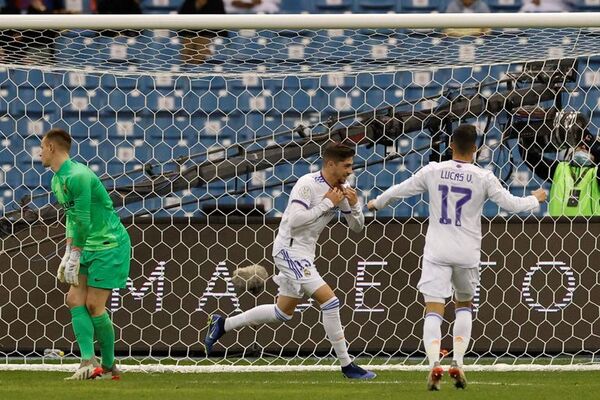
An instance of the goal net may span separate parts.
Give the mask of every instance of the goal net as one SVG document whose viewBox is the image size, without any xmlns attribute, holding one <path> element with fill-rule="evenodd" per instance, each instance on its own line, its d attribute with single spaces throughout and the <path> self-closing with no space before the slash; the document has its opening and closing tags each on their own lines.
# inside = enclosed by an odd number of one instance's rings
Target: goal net
<svg viewBox="0 0 600 400">
<path fill-rule="evenodd" d="M 8 367 L 25 362 L 64 363 L 79 355 L 64 302 L 67 287 L 56 282 L 55 272 L 64 247 L 64 219 L 49 193 L 52 172 L 43 168 L 38 155 L 41 135 L 51 127 L 62 127 L 74 136 L 73 158 L 89 165 L 102 178 L 132 238 L 133 256 L 127 289 L 113 291 L 108 306 L 115 324 L 118 356 L 131 363 L 258 366 L 271 365 L 336 365 L 314 303 L 305 298 L 289 324 L 245 329 L 226 335 L 215 349 L 217 357 L 206 358 L 201 343 L 209 313 L 232 315 L 275 299 L 271 245 L 293 184 L 304 174 L 318 169 L 320 149 L 330 140 L 344 141 L 357 147 L 353 180 L 363 203 L 410 176 L 422 166 L 448 156 L 448 133 L 462 121 L 479 126 L 478 164 L 489 169 L 517 196 L 542 186 L 550 190 L 553 178 L 537 167 L 568 159 L 581 139 L 568 133 L 580 114 L 594 137 L 600 127 L 600 19 L 567 14 L 544 18 L 529 15 L 492 19 L 457 16 L 455 26 L 443 26 L 439 16 L 386 15 L 362 20 L 356 16 L 281 16 L 219 17 L 144 16 L 126 20 L 95 17 L 49 17 L 39 25 L 19 15 L 0 29 L 0 201 L 2 207 L 0 269 L 0 363 Z M 491 202 L 484 207 L 481 283 L 474 301 L 473 341 L 467 355 L 475 365 L 500 364 L 578 365 L 595 362 L 600 344 L 599 223 L 594 214 L 575 218 L 549 216 L 545 204 L 533 213 L 510 216 Z M 350 351 L 366 364 L 404 367 L 422 364 L 422 300 L 417 291 L 428 212 L 428 196 L 409 198 L 374 216 L 367 212 L 367 228 L 361 233 L 350 232 L 342 221 L 334 220 L 320 238 L 316 266 L 341 300 L 341 316 Z M 248 291 L 234 270 L 257 264 L 269 272 L 263 290 Z M 451 353 L 452 306 L 447 308 L 442 347 Z"/>
</svg>

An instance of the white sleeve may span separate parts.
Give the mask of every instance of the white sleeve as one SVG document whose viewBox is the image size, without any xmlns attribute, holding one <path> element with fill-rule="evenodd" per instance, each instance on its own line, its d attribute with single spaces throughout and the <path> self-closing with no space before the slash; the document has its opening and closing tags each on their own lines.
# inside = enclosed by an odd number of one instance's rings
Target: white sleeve
<svg viewBox="0 0 600 400">
<path fill-rule="evenodd" d="M 348 224 L 350 229 L 355 232 L 360 232 L 364 227 L 364 215 L 362 211 L 363 207 L 360 200 L 352 207 L 351 207 L 350 211 L 342 211 L 343 214 Z"/>
<path fill-rule="evenodd" d="M 290 194 L 288 209 L 288 218 L 291 228 L 296 228 L 313 222 L 324 213 L 334 207 L 333 203 L 329 199 L 325 198 L 315 206 L 311 208 L 310 206 L 313 193 L 312 186 L 307 182 L 301 179 L 293 188 Z"/>
<path fill-rule="evenodd" d="M 535 196 L 531 195 L 526 197 L 513 196 L 507 189 L 503 188 L 498 179 L 491 173 L 487 175 L 487 197 L 503 209 L 510 212 L 521 212 L 533 210 L 538 207 L 539 203 Z"/>
<path fill-rule="evenodd" d="M 427 190 L 426 175 L 430 168 L 426 166 L 420 170 L 410 178 L 399 184 L 391 187 L 375 199 L 375 208 L 379 210 L 385 207 L 391 202 L 425 192 Z"/>
<path fill-rule="evenodd" d="M 329 199 L 325 198 L 313 208 L 309 208 L 306 204 L 298 200 L 290 200 L 288 215 L 288 220 L 291 228 L 297 228 L 312 223 L 324 213 L 333 208 L 333 204 Z"/>
</svg>

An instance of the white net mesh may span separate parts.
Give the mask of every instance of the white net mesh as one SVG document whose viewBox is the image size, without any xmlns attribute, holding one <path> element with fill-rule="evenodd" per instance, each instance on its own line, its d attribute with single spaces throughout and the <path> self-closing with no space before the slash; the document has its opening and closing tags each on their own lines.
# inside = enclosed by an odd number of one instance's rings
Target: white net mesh
<svg viewBox="0 0 600 400">
<path fill-rule="evenodd" d="M 492 29 L 466 29 L 437 30 L 382 29 L 264 30 L 247 29 L 237 30 L 172 30 L 166 29 L 124 30 L 4 30 L 0 36 L 3 52 L 3 64 L 19 66 L 29 62 L 37 69 L 82 71 L 127 76 L 139 74 L 203 77 L 239 78 L 248 75 L 259 75 L 263 77 L 302 76 L 321 76 L 327 73 L 334 73 L 431 70 L 435 68 L 455 68 L 459 66 L 481 65 L 484 60 L 486 65 L 517 63 L 542 59 L 597 55 L 599 50 L 598 38 L 600 34 L 597 28 Z"/>
<path fill-rule="evenodd" d="M 236 268 L 259 263 L 272 275 L 271 245 L 292 184 L 303 174 L 317 169 L 320 149 L 330 138 L 357 143 L 355 183 L 364 202 L 446 152 L 448 131 L 460 121 L 477 123 L 481 130 L 479 164 L 492 170 L 515 194 L 522 195 L 541 185 L 549 189 L 553 177 L 538 167 L 566 157 L 565 138 L 554 125 L 566 111 L 583 113 L 589 120 L 588 129 L 597 134 L 600 85 L 600 39 L 596 30 L 586 28 L 467 31 L 401 30 L 241 30 L 237 31 L 91 30 L 1 31 L 3 67 L 0 71 L 1 199 L 4 210 L 0 281 L 0 354 L 7 360 L 38 357 L 47 348 L 63 349 L 68 356 L 77 354 L 64 297 L 65 287 L 56 283 L 54 273 L 63 244 L 64 228 L 49 193 L 50 172 L 43 169 L 37 155 L 40 135 L 52 126 L 66 128 L 77 142 L 72 157 L 85 162 L 103 178 L 132 237 L 134 251 L 129 288 L 114 292 L 109 305 L 117 328 L 119 356 L 157 360 L 191 357 L 201 364 L 224 361 L 204 358 L 199 341 L 208 314 L 218 310 L 229 315 L 273 300 L 277 288 L 269 278 L 264 292 L 252 293 L 235 287 L 231 279 Z M 594 359 L 600 346 L 597 267 L 599 226 L 591 216 L 568 220 L 545 217 L 546 205 L 533 214 L 510 217 L 491 203 L 485 205 L 482 281 L 476 300 L 471 356 L 478 360 L 544 361 Z M 351 353 L 391 364 L 421 362 L 422 305 L 417 290 L 427 213 L 427 196 L 407 199 L 369 222 L 365 233 L 350 233 L 341 222 L 327 228 L 320 241 L 316 264 L 342 301 L 342 316 Z M 215 351 L 226 356 L 225 363 L 310 363 L 316 359 L 333 365 L 329 344 L 319 324 L 319 310 L 309 301 L 300 305 L 292 323 L 278 327 L 247 328 L 227 336 Z M 528 158 L 539 147 L 551 161 Z M 445 334 L 442 347 L 451 350 L 450 336 Z"/>
</svg>

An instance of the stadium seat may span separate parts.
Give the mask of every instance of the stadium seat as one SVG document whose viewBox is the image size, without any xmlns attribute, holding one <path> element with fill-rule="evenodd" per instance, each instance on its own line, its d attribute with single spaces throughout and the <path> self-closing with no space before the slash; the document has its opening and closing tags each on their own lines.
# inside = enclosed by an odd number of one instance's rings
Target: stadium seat
<svg viewBox="0 0 600 400">
<path fill-rule="evenodd" d="M 17 91 L 13 88 L 15 87 L 9 88 L 5 87 L 0 89 L 0 114 L 4 116 L 7 112 L 9 108 L 9 102 L 13 97 L 8 93 L 14 93 Z"/>
<path fill-rule="evenodd" d="M 69 88 L 77 88 L 94 89 L 98 89 L 101 85 L 99 76 L 92 74 L 85 74 L 81 72 L 72 71 L 67 73 L 59 83 Z"/>
<path fill-rule="evenodd" d="M 581 111 L 587 115 L 593 115 L 598 114 L 598 108 L 600 105 L 600 88 L 593 87 L 586 90 L 581 90 L 568 94 L 567 97 L 568 106 L 573 109 Z"/>
<path fill-rule="evenodd" d="M 522 0 L 487 0 L 486 2 L 490 8 L 491 12 L 515 12 L 519 11 L 523 4 Z"/>
<path fill-rule="evenodd" d="M 312 1 L 285 0 L 284 0 L 282 0 L 280 7 L 280 12 L 285 14 L 288 13 L 292 14 L 295 13 L 300 13 L 304 11 L 309 11 L 307 7 L 309 7 Z"/>
<path fill-rule="evenodd" d="M 0 139 L 6 139 L 8 138 L 12 140 L 25 137 L 19 133 L 17 129 L 17 123 L 18 119 L 15 118 L 15 116 L 4 115 L 0 117 Z M 11 149 L 14 148 L 14 144 L 10 143 L 9 145 Z"/>
<path fill-rule="evenodd" d="M 181 61 L 181 45 L 179 40 L 168 37 L 160 36 L 158 37 L 154 36 L 149 43 L 146 44 L 140 41 L 143 36 L 140 36 L 140 40 L 137 41 L 143 54 L 140 59 L 135 61 L 138 68 L 146 70 L 170 70 L 178 67 Z"/>
<path fill-rule="evenodd" d="M 53 118 L 52 114 L 45 115 L 41 115 L 37 116 L 27 114 L 29 115 L 24 115 L 19 118 L 17 115 L 13 115 L 10 117 L 16 118 L 16 131 L 14 136 L 27 137 L 32 136 L 36 136 L 41 137 L 51 126 L 51 122 Z"/>
<path fill-rule="evenodd" d="M 47 72 L 37 69 L 11 69 L 0 75 L 0 79 L 4 79 L 6 78 L 16 86 L 19 87 L 35 88 L 42 87 L 55 87 L 62 79 L 62 74 Z"/>
<path fill-rule="evenodd" d="M 23 183 L 30 188 L 35 188 L 40 187 L 49 186 L 49 181 L 48 176 L 51 176 L 51 174 L 46 174 L 46 169 L 42 167 L 41 163 L 31 163 L 27 163 L 19 164 L 19 169 L 22 174 Z"/>
<path fill-rule="evenodd" d="M 14 84 L 9 78 L 9 70 L 5 67 L 0 67 L 0 88 L 4 87 L 9 84 Z"/>
<path fill-rule="evenodd" d="M 228 114 L 236 109 L 236 97 L 229 92 L 225 92 L 222 97 L 219 92 L 211 91 L 197 92 L 191 91 L 184 94 L 182 98 L 183 111 L 189 114 L 201 112 L 205 114 L 215 113 Z"/>
<path fill-rule="evenodd" d="M 352 11 L 353 1 L 351 0 L 314 0 L 315 13 L 343 13 Z"/>
<path fill-rule="evenodd" d="M 108 94 L 102 89 L 92 90 L 78 89 L 68 89 L 64 87 L 59 87 L 53 90 L 53 100 L 58 106 L 62 113 L 85 113 L 96 113 L 107 109 L 108 103 Z"/>
<path fill-rule="evenodd" d="M 33 115 L 40 116 L 46 113 L 54 112 L 56 108 L 56 104 L 53 99 L 51 88 L 38 87 L 34 88 L 22 86 L 18 87 L 9 88 L 9 95 L 12 99 L 9 103 L 9 113 L 15 115 Z M 2 102 L 0 102 L 0 109 L 2 106 Z"/>
<path fill-rule="evenodd" d="M 134 100 L 136 105 L 141 103 L 143 107 L 148 109 L 152 113 L 161 112 L 172 113 L 181 109 L 182 103 L 182 97 L 176 95 L 174 92 L 170 91 L 166 93 L 161 93 L 155 90 L 145 95 L 144 103 L 138 99 Z"/>
<path fill-rule="evenodd" d="M 124 136 L 116 134 L 117 128 L 113 118 L 106 118 L 101 115 L 99 118 L 95 116 L 79 117 L 72 115 L 62 116 L 54 117 L 50 120 L 53 127 L 56 127 L 64 129 L 71 134 L 76 141 L 88 138 L 99 140 L 102 140 L 108 137 L 110 139 L 119 139 Z"/>
<path fill-rule="evenodd" d="M 140 82 L 141 78 L 131 77 L 123 77 L 111 74 L 104 74 L 100 79 L 100 85 L 107 90 L 115 89 L 124 91 L 128 91 L 134 89 L 139 89 L 143 87 Z"/>
<path fill-rule="evenodd" d="M 346 74 L 342 72 L 333 72 L 333 73 L 322 75 L 319 80 L 319 86 L 328 89 L 338 88 L 346 90 L 356 87 L 357 83 L 356 75 L 350 74 Z"/>
<path fill-rule="evenodd" d="M 403 12 L 421 12 L 442 11 L 445 6 L 445 2 L 441 0 L 400 0 L 400 7 Z"/>
<path fill-rule="evenodd" d="M 590 88 L 600 88 L 600 68 L 596 67 L 582 65 L 579 68 L 578 74 L 579 74 L 578 86 L 585 89 Z"/>
<path fill-rule="evenodd" d="M 586 11 L 596 12 L 600 11 L 600 1 L 598 0 L 572 0 L 568 3 L 572 6 L 574 12 L 575 11 L 579 11 L 588 12 Z"/>
<path fill-rule="evenodd" d="M 250 112 L 266 112 L 273 109 L 274 106 L 278 107 L 281 105 L 273 103 L 273 96 L 265 94 L 262 90 L 244 90 L 237 95 L 237 104 L 236 111 L 239 111 L 243 113 Z"/>
<path fill-rule="evenodd" d="M 376 13 L 399 12 L 400 10 L 400 2 L 396 0 L 354 0 L 353 11 L 359 13 Z"/>
</svg>

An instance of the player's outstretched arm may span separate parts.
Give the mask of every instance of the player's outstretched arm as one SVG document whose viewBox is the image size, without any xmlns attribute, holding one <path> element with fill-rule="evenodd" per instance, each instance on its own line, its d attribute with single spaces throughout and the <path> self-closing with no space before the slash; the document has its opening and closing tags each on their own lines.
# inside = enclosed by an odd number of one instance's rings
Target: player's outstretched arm
<svg viewBox="0 0 600 400">
<path fill-rule="evenodd" d="M 425 192 L 427 189 L 426 178 L 427 174 L 430 169 L 426 166 L 420 170 L 414 175 L 412 177 L 397 185 L 390 187 L 375 199 L 369 201 L 367 206 L 370 211 L 380 210 L 392 202 L 397 201 L 403 198 L 410 197 Z"/>
<path fill-rule="evenodd" d="M 547 196 L 545 190 L 540 188 L 532 192 L 532 195 L 525 197 L 513 196 L 507 189 L 503 188 L 498 179 L 491 173 L 488 176 L 488 197 L 495 203 L 503 209 L 510 212 L 522 212 L 534 210 L 541 202 L 545 201 Z"/>
</svg>

